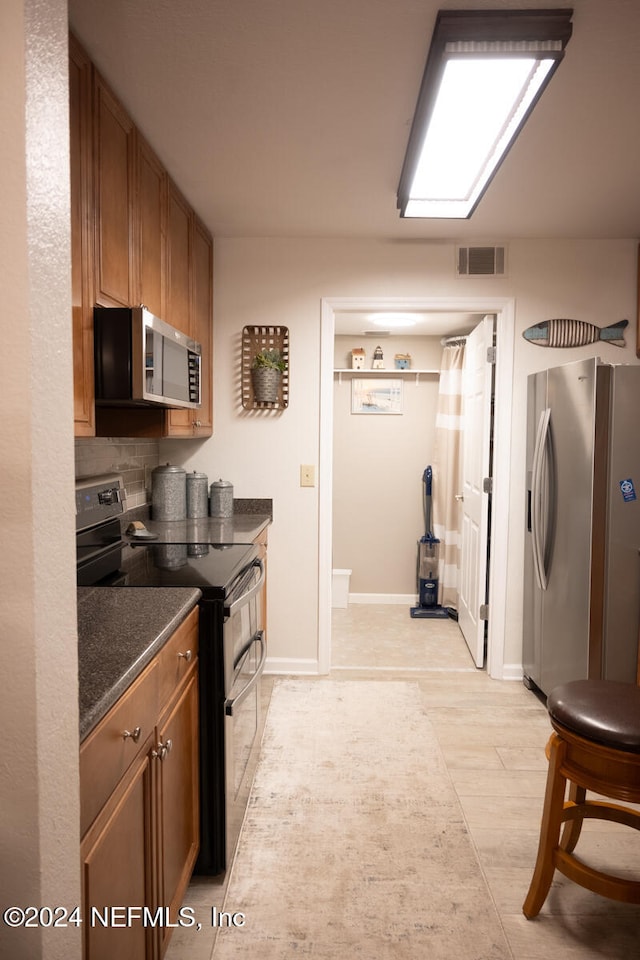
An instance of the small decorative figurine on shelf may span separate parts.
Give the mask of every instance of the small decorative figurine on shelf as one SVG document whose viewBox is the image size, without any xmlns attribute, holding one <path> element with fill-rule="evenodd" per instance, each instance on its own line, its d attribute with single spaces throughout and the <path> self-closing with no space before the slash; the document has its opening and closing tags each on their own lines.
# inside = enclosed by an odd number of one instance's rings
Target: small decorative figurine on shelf
<svg viewBox="0 0 640 960">
<path fill-rule="evenodd" d="M 410 369 L 411 365 L 411 356 L 408 354 L 401 354 L 397 353 L 394 358 L 394 363 L 395 369 L 399 369 L 402 370 L 406 369 Z"/>
<path fill-rule="evenodd" d="M 382 348 L 378 345 L 375 349 L 373 356 L 372 369 L 384 369 L 384 361 Z"/>
<path fill-rule="evenodd" d="M 351 352 L 351 365 L 352 369 L 364 369 L 365 355 L 365 350 L 362 348 L 354 348 Z"/>
</svg>

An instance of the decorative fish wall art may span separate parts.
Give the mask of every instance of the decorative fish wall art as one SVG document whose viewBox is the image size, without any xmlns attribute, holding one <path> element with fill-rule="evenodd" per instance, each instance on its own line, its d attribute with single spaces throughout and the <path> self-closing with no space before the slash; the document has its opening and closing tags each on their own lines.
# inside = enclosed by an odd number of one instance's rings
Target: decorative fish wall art
<svg viewBox="0 0 640 960">
<path fill-rule="evenodd" d="M 584 346 L 599 341 L 610 343 L 620 347 L 625 347 L 624 331 L 629 321 L 625 319 L 616 322 L 604 328 L 583 321 L 563 318 L 554 318 L 529 327 L 522 333 L 525 339 L 534 344 L 545 347 L 564 348 Z"/>
</svg>

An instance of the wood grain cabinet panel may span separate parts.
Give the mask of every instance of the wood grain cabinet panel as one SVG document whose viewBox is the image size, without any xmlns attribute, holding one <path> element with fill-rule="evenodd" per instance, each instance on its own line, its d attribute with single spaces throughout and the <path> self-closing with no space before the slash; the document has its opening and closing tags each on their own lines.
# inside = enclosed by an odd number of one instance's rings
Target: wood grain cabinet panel
<svg viewBox="0 0 640 960">
<path fill-rule="evenodd" d="M 195 862 L 199 847 L 198 714 L 198 693 L 197 678 L 192 671 L 191 678 L 169 707 L 158 725 L 158 742 L 171 747 L 158 767 L 160 806 L 158 832 L 161 848 L 159 902 L 168 908 L 170 922 L 175 923 Z M 165 927 L 161 932 L 161 951 L 163 951 L 171 928 Z"/>
<path fill-rule="evenodd" d="M 80 751 L 80 779 L 85 786 L 81 794 L 81 833 L 85 833 L 119 781 L 139 752 L 140 744 L 145 742 L 154 729 L 158 715 L 160 669 L 157 657 L 139 676 L 82 743 Z"/>
<path fill-rule="evenodd" d="M 201 407 L 196 412 L 196 423 L 193 435 L 200 437 L 213 435 L 213 398 L 212 394 L 213 380 L 213 288 L 212 284 L 213 268 L 213 243 L 211 235 L 196 216 L 193 226 L 194 234 L 192 249 L 194 334 L 196 340 L 201 343 L 202 351 Z"/>
<path fill-rule="evenodd" d="M 87 960 L 153 960 L 157 953 L 157 931 L 137 920 L 129 924 L 121 911 L 114 915 L 110 909 L 130 906 L 141 908 L 154 902 L 154 876 L 152 787 L 153 773 L 151 750 L 153 739 L 149 738 L 131 769 L 92 828 L 82 841 L 81 848 L 83 894 L 83 915 L 84 955 Z"/>
<path fill-rule="evenodd" d="M 92 136 L 91 113 L 92 63 L 72 36 L 69 45 L 70 127 L 71 246 L 74 404 L 75 435 L 80 436 L 93 436 L 95 432 L 93 336 L 93 303 L 92 272 L 88 268 L 93 259 L 92 223 L 90 219 L 92 184 Z"/>
<path fill-rule="evenodd" d="M 165 315 L 163 319 L 187 335 L 192 337 L 190 299 L 191 210 L 173 182 L 169 179 L 168 188 L 166 245 L 165 254 Z"/>
<path fill-rule="evenodd" d="M 161 704 L 166 704 L 187 675 L 198 656 L 199 644 L 199 635 L 197 610 L 194 610 L 176 630 L 158 654 L 157 659 L 159 666 L 159 691 Z"/>
<path fill-rule="evenodd" d="M 135 304 L 144 304 L 154 315 L 163 318 L 163 263 L 165 206 L 167 183 L 167 174 L 153 150 L 140 134 L 136 133 L 136 171 L 135 236 L 136 244 L 134 265 L 135 273 Z"/>
<path fill-rule="evenodd" d="M 101 76 L 96 72 L 94 92 L 94 153 L 96 252 L 96 301 L 103 305 L 132 305 L 133 291 L 131 264 L 134 252 L 133 223 L 134 176 L 134 127 L 131 119 Z"/>
<path fill-rule="evenodd" d="M 211 236 L 195 215 L 191 214 L 189 222 L 189 287 L 190 291 L 189 314 L 189 334 L 202 345 L 201 407 L 194 410 L 170 410 L 167 415 L 166 435 L 174 437 L 209 437 L 213 431 L 212 388 L 212 303 L 213 244 Z"/>
</svg>

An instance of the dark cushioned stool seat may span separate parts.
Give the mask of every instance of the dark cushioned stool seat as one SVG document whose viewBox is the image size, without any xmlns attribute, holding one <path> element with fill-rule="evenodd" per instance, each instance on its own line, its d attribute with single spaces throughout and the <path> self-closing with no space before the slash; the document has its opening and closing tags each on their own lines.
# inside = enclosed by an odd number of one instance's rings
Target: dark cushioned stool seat
<svg viewBox="0 0 640 960">
<path fill-rule="evenodd" d="M 551 718 L 580 736 L 617 749 L 640 752 L 640 688 L 632 684 L 613 681 L 603 681 L 581 680 L 555 687 L 547 699 L 547 708 Z"/>
<path fill-rule="evenodd" d="M 598 819 L 619 823 L 640 830 L 640 813 L 627 806 L 609 802 L 609 798 L 640 804 L 640 688 L 635 685 L 610 681 L 579 680 L 556 687 L 549 695 L 547 705 L 553 730 L 546 749 L 549 764 L 537 859 L 531 884 L 523 906 L 524 915 L 530 920 L 538 914 L 548 894 L 555 869 L 582 886 L 603 896 L 629 903 L 640 904 L 640 880 L 632 880 L 594 869 L 573 855 L 585 819 Z M 607 799 L 586 799 L 588 790 Z"/>
</svg>

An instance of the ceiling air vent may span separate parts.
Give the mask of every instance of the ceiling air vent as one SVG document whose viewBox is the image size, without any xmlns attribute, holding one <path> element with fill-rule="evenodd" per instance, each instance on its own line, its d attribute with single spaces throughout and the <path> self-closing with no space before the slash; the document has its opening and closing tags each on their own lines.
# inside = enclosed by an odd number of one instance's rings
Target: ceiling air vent
<svg viewBox="0 0 640 960">
<path fill-rule="evenodd" d="M 460 246 L 456 248 L 456 268 L 458 277 L 467 277 L 490 276 L 502 277 L 506 275 L 506 247 L 502 245 L 479 245 L 477 246 Z"/>
</svg>

